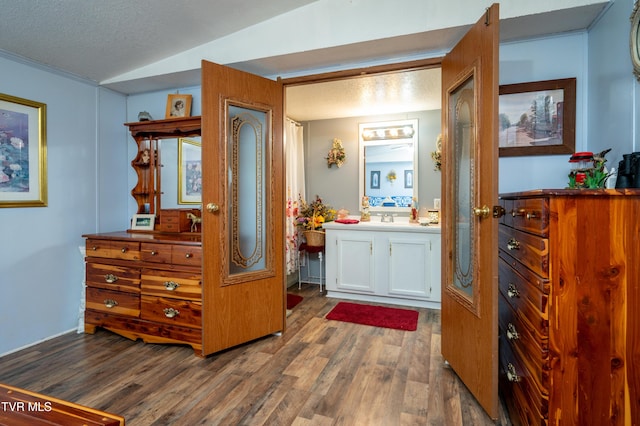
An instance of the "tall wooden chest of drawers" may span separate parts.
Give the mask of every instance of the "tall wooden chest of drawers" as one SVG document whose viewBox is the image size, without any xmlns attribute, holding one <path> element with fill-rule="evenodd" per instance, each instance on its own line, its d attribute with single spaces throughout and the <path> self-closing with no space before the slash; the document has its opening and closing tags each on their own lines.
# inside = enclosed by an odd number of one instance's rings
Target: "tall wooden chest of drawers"
<svg viewBox="0 0 640 426">
<path fill-rule="evenodd" d="M 202 351 L 202 253 L 200 234 L 150 234 L 118 232 L 112 233 L 86 235 L 86 290 L 85 332 L 93 334 L 98 326 L 132 339 L 141 339 L 146 342 L 159 343 L 178 343 L 190 345 L 199 356 Z"/>
<path fill-rule="evenodd" d="M 499 233 L 499 275 L 500 391 L 506 402 L 514 424 L 533 425 L 640 425 L 640 190 L 541 190 L 502 195 L 500 201 L 505 210 Z"/>
</svg>

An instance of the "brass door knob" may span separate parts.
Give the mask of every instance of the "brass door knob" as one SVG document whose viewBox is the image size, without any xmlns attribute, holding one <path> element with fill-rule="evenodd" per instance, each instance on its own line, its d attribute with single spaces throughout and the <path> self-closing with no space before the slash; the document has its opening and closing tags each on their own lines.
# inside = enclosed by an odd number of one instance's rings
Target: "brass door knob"
<svg viewBox="0 0 640 426">
<path fill-rule="evenodd" d="M 206 206 L 206 208 L 209 213 L 213 213 L 219 211 L 219 207 L 217 204 L 213 203 L 208 203 Z"/>
<path fill-rule="evenodd" d="M 484 205 L 484 206 L 480 208 L 478 207 L 473 208 L 473 212 L 475 216 L 477 216 L 481 218 L 486 218 L 490 216 L 491 210 L 488 206 Z"/>
</svg>

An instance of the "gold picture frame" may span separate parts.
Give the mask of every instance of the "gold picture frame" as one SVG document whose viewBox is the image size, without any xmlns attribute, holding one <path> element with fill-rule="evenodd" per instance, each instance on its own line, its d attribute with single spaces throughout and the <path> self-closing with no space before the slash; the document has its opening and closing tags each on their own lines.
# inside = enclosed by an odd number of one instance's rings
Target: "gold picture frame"
<svg viewBox="0 0 640 426">
<path fill-rule="evenodd" d="M 168 96 L 166 108 L 166 118 L 190 117 L 192 99 L 192 95 L 188 94 L 169 94 Z"/>
<path fill-rule="evenodd" d="M 0 160 L 0 207 L 47 207 L 46 111 L 46 104 L 0 93 Z"/>
</svg>

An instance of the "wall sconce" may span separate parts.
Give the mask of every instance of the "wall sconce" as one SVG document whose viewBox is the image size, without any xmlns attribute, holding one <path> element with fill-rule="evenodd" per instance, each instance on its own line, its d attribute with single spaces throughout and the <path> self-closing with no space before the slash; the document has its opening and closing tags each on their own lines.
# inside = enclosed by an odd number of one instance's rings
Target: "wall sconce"
<svg viewBox="0 0 640 426">
<path fill-rule="evenodd" d="M 415 131 L 412 125 L 404 125 L 402 126 L 376 127 L 377 128 L 364 128 L 362 132 L 362 139 L 365 141 L 382 140 L 405 139 L 413 138 Z"/>
</svg>

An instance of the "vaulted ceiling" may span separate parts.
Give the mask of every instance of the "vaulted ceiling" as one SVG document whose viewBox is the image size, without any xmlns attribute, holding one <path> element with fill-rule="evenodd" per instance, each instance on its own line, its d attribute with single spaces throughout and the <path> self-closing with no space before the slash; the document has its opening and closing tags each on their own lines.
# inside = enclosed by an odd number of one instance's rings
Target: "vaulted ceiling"
<svg viewBox="0 0 640 426">
<path fill-rule="evenodd" d="M 491 0 L 406 0 L 395 2 L 383 0 L 119 0 L 0 0 L 0 56 L 64 72 L 125 94 L 131 94 L 200 85 L 200 60 L 205 59 L 269 77 L 303 75 L 311 70 L 331 70 L 355 67 L 363 63 L 386 63 L 413 58 L 440 56 L 455 44 L 470 25 L 480 17 Z M 587 29 L 606 8 L 609 2 L 605 0 L 541 0 L 530 2 L 512 0 L 501 3 L 501 42 Z"/>
</svg>

